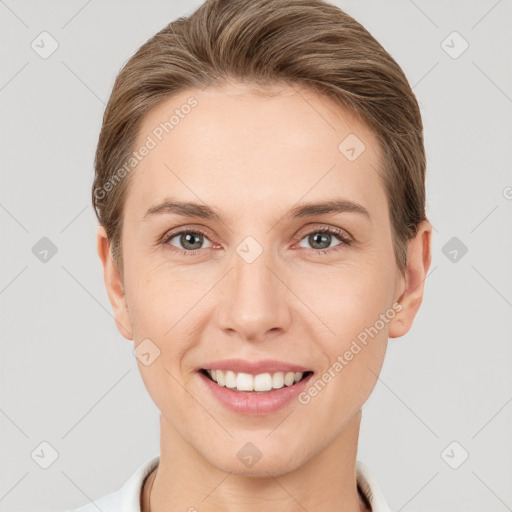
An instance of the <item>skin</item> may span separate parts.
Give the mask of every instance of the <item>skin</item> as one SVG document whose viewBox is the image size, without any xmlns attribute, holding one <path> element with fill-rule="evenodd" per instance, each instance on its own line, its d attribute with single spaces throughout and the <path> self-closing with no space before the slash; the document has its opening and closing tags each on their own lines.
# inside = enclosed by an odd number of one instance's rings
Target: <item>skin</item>
<svg viewBox="0 0 512 512">
<path fill-rule="evenodd" d="M 356 458 L 362 407 L 373 390 L 384 360 L 388 340 L 408 333 L 423 298 L 424 281 L 431 262 L 431 225 L 425 220 L 408 247 L 407 274 L 400 275 L 394 259 L 387 201 L 380 175 L 380 149 L 374 133 L 346 110 L 312 91 L 288 86 L 274 87 L 273 95 L 267 98 L 236 82 L 217 88 L 186 91 L 165 101 L 146 115 L 135 146 L 140 147 L 151 131 L 194 95 L 199 104 L 139 164 L 129 177 L 132 181 L 124 209 L 122 233 L 123 273 L 114 265 L 104 227 L 98 226 L 97 249 L 104 268 L 104 280 L 119 331 L 136 346 L 147 337 L 160 349 L 160 356 L 147 366 L 136 360 L 147 390 L 161 412 L 160 464 L 144 485 L 144 500 L 152 482 L 151 511 L 178 510 L 271 512 L 352 512 L 367 510 L 356 488 Z M 228 411 L 211 396 L 194 369 L 212 360 L 236 357 L 253 360 L 270 358 L 305 365 L 321 376 L 361 333 L 399 300 L 402 308 L 306 406 L 294 401 L 279 412 L 255 418 Z M 148 209 L 170 195 L 181 200 L 199 202 L 215 209 L 223 221 L 183 217 L 172 213 L 141 220 Z M 372 219 L 353 212 L 323 214 L 308 218 L 287 219 L 284 214 L 299 203 L 323 201 L 337 197 L 356 202 L 366 207 Z M 165 244 L 157 242 L 166 233 L 177 228 L 203 228 L 207 234 L 190 242 L 200 247 L 196 255 L 181 254 L 191 248 L 177 235 Z M 323 225 L 341 228 L 354 239 L 349 246 L 334 235 L 322 246 L 307 236 Z M 367 147 L 357 159 L 351 162 L 337 149 L 341 141 L 353 132 Z M 254 262 L 248 264 L 235 250 L 247 236 L 252 236 L 264 250 Z M 240 462 L 236 452 L 249 441 L 263 453 L 261 459 L 250 469 Z M 329 246 L 325 255 L 314 251 Z"/>
</svg>

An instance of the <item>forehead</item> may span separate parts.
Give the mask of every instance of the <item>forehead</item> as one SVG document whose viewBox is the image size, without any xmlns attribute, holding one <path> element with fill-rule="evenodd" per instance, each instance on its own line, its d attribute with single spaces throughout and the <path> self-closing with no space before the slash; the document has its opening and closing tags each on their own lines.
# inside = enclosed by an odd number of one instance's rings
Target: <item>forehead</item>
<svg viewBox="0 0 512 512">
<path fill-rule="evenodd" d="M 292 205 L 303 199 L 308 201 L 342 196 L 367 204 L 368 209 L 378 208 L 385 199 L 380 174 L 380 149 L 375 133 L 354 115 L 329 98 L 296 86 L 279 86 L 260 91 L 241 84 L 226 84 L 221 87 L 184 91 L 165 100 L 146 115 L 140 126 L 135 148 L 150 147 L 130 176 L 130 189 L 125 207 L 136 210 L 139 217 L 153 204 L 167 195 L 214 205 L 231 212 L 249 211 L 253 204 L 255 215 L 264 203 L 270 209 L 274 203 Z"/>
</svg>

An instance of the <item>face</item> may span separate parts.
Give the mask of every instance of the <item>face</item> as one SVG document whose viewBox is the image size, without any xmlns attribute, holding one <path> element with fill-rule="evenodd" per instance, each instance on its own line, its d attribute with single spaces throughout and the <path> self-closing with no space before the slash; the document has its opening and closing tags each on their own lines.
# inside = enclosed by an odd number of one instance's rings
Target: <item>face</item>
<svg viewBox="0 0 512 512">
<path fill-rule="evenodd" d="M 301 88 L 281 87 L 266 98 L 241 85 L 231 84 L 220 89 L 190 90 L 165 101 L 145 117 L 135 147 L 152 146 L 131 175 L 122 228 L 123 276 L 118 275 L 103 251 L 107 287 L 121 333 L 151 354 L 137 360 L 147 390 L 162 414 L 162 428 L 194 448 L 207 463 L 228 472 L 258 475 L 266 471 L 283 472 L 299 467 L 331 444 L 360 410 L 373 389 L 384 359 L 388 337 L 404 334 L 419 304 L 421 288 L 400 313 L 395 301 L 408 286 L 395 265 L 388 206 L 382 182 L 379 146 L 372 131 L 332 101 Z M 235 358 L 251 362 L 266 360 L 298 365 L 313 373 L 292 399 L 273 409 L 237 410 L 226 406 L 211 389 L 215 384 L 197 369 L 213 367 L 211 363 Z M 251 468 L 242 465 L 238 453 L 250 441 L 264 456 Z M 410 260 L 425 263 L 423 246 L 419 246 Z M 161 127 L 175 113 L 174 124 L 167 134 Z M 171 205 L 177 203 L 197 203 L 200 208 Z M 309 207 L 326 203 L 328 207 Z"/>
</svg>

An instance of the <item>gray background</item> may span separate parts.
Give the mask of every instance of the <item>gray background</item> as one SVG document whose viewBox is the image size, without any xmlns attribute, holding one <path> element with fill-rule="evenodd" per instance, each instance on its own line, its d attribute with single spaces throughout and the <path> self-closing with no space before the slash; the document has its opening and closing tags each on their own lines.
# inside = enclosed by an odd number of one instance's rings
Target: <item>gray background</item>
<svg viewBox="0 0 512 512">
<path fill-rule="evenodd" d="M 104 108 L 119 68 L 143 42 L 177 16 L 190 14 L 200 1 L 26 1 L 0 0 L 2 57 L 0 86 L 2 107 L 1 190 L 0 203 L 2 266 L 0 279 L 1 321 L 1 424 L 0 511 L 54 511 L 74 507 L 118 489 L 140 464 L 159 451 L 158 411 L 147 394 L 132 354 L 132 346 L 115 329 L 95 247 L 96 220 L 90 202 L 94 153 Z M 393 511 L 512 511 L 512 285 L 512 152 L 511 1 L 376 1 L 333 1 L 362 23 L 397 60 L 410 80 L 422 108 L 428 157 L 427 212 L 434 227 L 433 260 L 421 309 L 410 333 L 392 341 L 378 384 L 364 408 L 358 459 L 370 466 Z M 42 31 L 48 31 L 60 46 L 45 60 L 30 45 Z M 31 456 L 44 440 L 58 452 L 58 459 L 47 469 L 42 469 Z M 442 42 L 456 30 L 470 45 L 457 59 L 447 53 Z M 43 262 L 32 250 L 46 236 L 58 249 Z M 462 39 L 447 39 L 453 55 L 462 49 Z"/>
</svg>

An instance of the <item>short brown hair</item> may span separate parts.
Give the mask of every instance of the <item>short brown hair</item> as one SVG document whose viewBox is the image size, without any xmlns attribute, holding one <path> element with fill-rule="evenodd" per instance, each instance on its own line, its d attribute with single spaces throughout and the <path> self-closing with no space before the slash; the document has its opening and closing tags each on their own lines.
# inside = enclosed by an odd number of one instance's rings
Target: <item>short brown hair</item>
<svg viewBox="0 0 512 512">
<path fill-rule="evenodd" d="M 365 28 L 341 9 L 322 0 L 206 0 L 192 15 L 174 20 L 143 44 L 126 63 L 117 76 L 104 116 L 96 153 L 92 201 L 98 220 L 105 228 L 111 245 L 114 262 L 122 270 L 121 242 L 123 212 L 130 176 L 115 183 L 116 173 L 130 157 L 143 118 L 152 108 L 176 93 L 230 80 L 261 86 L 280 84 L 297 84 L 329 97 L 348 109 L 371 128 L 379 140 L 383 157 L 382 177 L 388 201 L 395 259 L 401 273 L 406 269 L 407 242 L 416 235 L 418 225 L 425 219 L 425 157 L 422 120 L 416 98 L 401 68 Z"/>
</svg>

